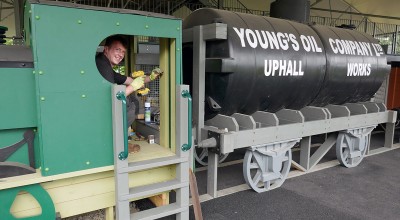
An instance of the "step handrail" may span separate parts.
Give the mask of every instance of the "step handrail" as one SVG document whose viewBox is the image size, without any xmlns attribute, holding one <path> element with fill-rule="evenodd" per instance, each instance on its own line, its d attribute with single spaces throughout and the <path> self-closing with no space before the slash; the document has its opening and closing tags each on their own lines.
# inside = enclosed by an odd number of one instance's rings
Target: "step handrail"
<svg viewBox="0 0 400 220">
<path fill-rule="evenodd" d="M 188 151 L 192 146 L 192 110 L 192 98 L 188 90 L 183 90 L 181 93 L 182 97 L 188 99 L 188 142 L 187 144 L 183 144 L 181 148 L 184 151 Z"/>
<path fill-rule="evenodd" d="M 122 103 L 123 123 L 123 127 L 124 141 L 124 151 L 123 151 L 118 154 L 118 158 L 121 160 L 125 160 L 128 156 L 128 145 L 127 124 L 126 105 L 126 97 L 124 92 L 120 91 L 118 93 L 117 91 L 116 97 L 119 101 L 120 99 Z"/>
</svg>

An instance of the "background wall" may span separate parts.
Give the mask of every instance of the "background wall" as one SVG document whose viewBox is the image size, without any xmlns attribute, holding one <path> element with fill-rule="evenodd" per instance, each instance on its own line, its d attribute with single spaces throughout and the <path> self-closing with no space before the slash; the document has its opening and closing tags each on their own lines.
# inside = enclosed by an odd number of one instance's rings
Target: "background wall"
<svg viewBox="0 0 400 220">
<path fill-rule="evenodd" d="M 271 0 L 262 0 L 263 1 L 257 0 L 241 0 L 242 3 L 249 9 L 255 10 L 268 11 L 270 10 L 270 4 Z M 275 0 L 272 0 L 273 1 Z"/>
<path fill-rule="evenodd" d="M 8 27 L 9 31 L 8 29 L 6 36 L 10 37 L 15 36 L 15 19 L 14 15 L 13 10 L 7 9 L 8 10 L 3 10 L 1 14 L 0 22 L 0 26 L 4 26 Z"/>
</svg>

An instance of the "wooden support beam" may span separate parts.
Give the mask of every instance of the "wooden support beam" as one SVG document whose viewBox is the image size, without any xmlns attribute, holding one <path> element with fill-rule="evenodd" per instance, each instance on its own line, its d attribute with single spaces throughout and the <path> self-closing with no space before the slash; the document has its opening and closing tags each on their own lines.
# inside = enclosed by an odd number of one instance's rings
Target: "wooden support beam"
<svg viewBox="0 0 400 220">
<path fill-rule="evenodd" d="M 110 206 L 112 207 L 105 208 L 105 220 L 114 220 L 114 206 Z"/>
<path fill-rule="evenodd" d="M 148 200 L 152 201 L 153 204 L 158 207 L 166 205 L 170 204 L 169 203 L 169 193 L 161 193 L 163 194 L 153 196 L 148 198 L 150 199 Z"/>
</svg>

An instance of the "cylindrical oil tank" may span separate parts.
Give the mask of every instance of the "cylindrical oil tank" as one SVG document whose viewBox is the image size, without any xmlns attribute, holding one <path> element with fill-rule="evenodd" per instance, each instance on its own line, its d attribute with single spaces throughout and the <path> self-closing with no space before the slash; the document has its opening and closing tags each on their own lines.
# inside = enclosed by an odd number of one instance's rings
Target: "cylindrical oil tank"
<svg viewBox="0 0 400 220">
<path fill-rule="evenodd" d="M 286 20 L 214 9 L 201 9 L 194 12 L 184 20 L 183 29 L 187 29 L 200 25 L 207 25 L 217 22 L 227 24 L 227 40 L 208 41 L 206 48 L 206 60 L 225 59 L 231 62 L 219 62 L 223 67 L 217 69 L 231 70 L 226 72 L 206 71 L 205 93 L 206 97 L 205 118 L 209 119 L 218 114 L 230 115 L 234 113 L 251 114 L 258 110 L 275 112 L 283 108 L 298 110 L 306 106 L 324 106 L 328 104 L 341 104 L 349 102 L 357 102 L 368 101 L 379 88 L 389 71 L 385 55 L 377 40 L 366 34 L 357 31 L 317 25 L 309 25 Z M 192 65 L 192 45 L 184 45 L 183 55 L 184 75 L 184 83 L 191 84 Z"/>
</svg>

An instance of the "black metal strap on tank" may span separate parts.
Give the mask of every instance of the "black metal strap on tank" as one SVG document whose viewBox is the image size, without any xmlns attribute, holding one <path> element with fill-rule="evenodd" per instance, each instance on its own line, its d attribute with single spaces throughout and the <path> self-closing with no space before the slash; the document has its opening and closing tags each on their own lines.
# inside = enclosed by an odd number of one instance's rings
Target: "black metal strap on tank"
<svg viewBox="0 0 400 220">
<path fill-rule="evenodd" d="M 24 138 L 20 141 L 10 146 L 5 147 L 0 149 L 0 162 L 4 162 L 5 161 L 14 153 L 21 147 L 26 143 L 27 143 L 28 147 L 28 151 L 30 167 L 35 168 L 34 149 L 34 141 L 35 133 L 31 130 L 27 130 L 23 135 Z"/>
</svg>

